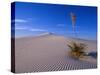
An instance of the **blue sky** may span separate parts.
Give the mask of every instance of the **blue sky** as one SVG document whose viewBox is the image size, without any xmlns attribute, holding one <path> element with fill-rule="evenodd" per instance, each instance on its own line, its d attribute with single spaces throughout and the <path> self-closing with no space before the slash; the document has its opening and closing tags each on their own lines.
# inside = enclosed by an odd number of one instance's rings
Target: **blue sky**
<svg viewBox="0 0 100 75">
<path fill-rule="evenodd" d="M 15 23 L 15 33 L 16 37 L 31 36 L 35 36 L 39 34 L 47 32 L 51 32 L 58 35 L 75 37 L 75 34 L 73 32 L 71 18 L 70 13 L 73 12 L 76 16 L 76 23 L 75 27 L 78 37 L 79 38 L 92 39 L 96 39 L 97 31 L 97 8 L 95 7 L 80 6 L 64 5 L 48 4 L 31 3 L 17 2 L 15 4 L 15 19 L 12 19 L 12 22 Z"/>
</svg>

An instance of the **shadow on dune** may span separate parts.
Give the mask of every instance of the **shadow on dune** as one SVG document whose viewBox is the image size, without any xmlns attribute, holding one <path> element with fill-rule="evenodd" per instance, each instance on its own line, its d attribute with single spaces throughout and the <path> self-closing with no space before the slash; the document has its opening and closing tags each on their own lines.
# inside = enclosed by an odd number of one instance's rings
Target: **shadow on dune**
<svg viewBox="0 0 100 75">
<path fill-rule="evenodd" d="M 96 59 L 97 57 L 97 52 L 91 52 L 87 54 L 89 55 L 87 56 L 90 56 Z"/>
</svg>

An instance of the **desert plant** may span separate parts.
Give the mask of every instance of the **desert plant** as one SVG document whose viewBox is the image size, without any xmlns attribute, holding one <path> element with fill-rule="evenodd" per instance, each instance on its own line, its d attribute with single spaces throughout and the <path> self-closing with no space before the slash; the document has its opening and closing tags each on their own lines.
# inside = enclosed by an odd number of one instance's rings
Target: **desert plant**
<svg viewBox="0 0 100 75">
<path fill-rule="evenodd" d="M 70 50 L 70 55 L 75 58 L 78 59 L 85 56 L 86 54 L 84 50 L 86 49 L 86 45 L 82 43 L 70 42 L 72 43 L 68 44 L 68 46 Z"/>
</svg>

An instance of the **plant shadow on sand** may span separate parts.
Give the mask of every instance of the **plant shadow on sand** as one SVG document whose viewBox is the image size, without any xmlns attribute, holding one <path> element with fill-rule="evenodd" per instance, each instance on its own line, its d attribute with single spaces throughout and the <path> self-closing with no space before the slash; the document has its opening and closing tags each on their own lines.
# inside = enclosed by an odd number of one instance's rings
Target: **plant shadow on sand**
<svg viewBox="0 0 100 75">
<path fill-rule="evenodd" d="M 87 56 L 90 56 L 96 59 L 97 59 L 97 52 L 91 52 L 87 54 L 89 55 Z"/>
</svg>

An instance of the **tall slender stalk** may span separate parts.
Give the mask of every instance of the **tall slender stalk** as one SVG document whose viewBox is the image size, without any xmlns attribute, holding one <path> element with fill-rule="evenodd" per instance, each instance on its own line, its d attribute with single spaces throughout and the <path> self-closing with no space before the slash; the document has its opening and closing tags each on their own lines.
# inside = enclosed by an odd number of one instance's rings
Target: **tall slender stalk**
<svg viewBox="0 0 100 75">
<path fill-rule="evenodd" d="M 76 23 L 75 25 L 76 21 L 76 15 L 75 14 L 71 12 L 70 15 L 71 15 L 72 25 L 73 32 L 75 35 L 76 38 L 77 36 L 77 34 L 75 29 Z"/>
</svg>

